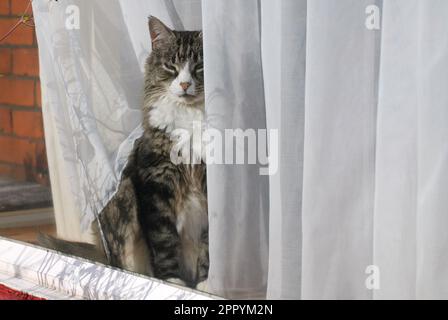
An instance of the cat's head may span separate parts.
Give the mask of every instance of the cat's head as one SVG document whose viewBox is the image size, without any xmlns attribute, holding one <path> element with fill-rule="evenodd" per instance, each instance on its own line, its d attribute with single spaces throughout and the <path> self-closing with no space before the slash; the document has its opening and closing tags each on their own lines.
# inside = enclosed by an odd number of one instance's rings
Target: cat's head
<svg viewBox="0 0 448 320">
<path fill-rule="evenodd" d="M 152 45 L 152 52 L 147 62 L 146 69 L 146 86 L 147 94 L 152 95 L 152 98 L 166 98 L 187 106 L 192 106 L 203 105 L 204 101 L 203 49 L 202 32 L 198 31 L 178 31 L 172 30 L 155 17 L 150 17 L 148 22 Z"/>
</svg>

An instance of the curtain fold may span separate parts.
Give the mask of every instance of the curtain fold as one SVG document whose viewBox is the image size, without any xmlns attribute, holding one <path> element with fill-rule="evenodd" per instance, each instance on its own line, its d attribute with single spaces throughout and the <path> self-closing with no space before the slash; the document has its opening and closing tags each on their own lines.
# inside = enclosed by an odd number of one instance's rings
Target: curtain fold
<svg viewBox="0 0 448 320">
<path fill-rule="evenodd" d="M 210 255 L 209 287 L 217 294 L 236 298 L 265 297 L 267 280 L 268 248 L 268 177 L 259 175 L 259 166 L 255 164 L 249 165 L 223 165 L 217 164 L 207 166 L 209 218 Z M 203 1 L 204 54 L 206 107 L 208 125 L 219 130 L 230 129 L 266 129 L 266 119 L 261 51 L 260 6 L 257 0 L 241 1 L 237 0 L 225 1 Z M 224 147 L 225 155 L 234 154 L 233 145 Z M 244 150 L 247 155 L 247 143 Z"/>
<path fill-rule="evenodd" d="M 375 298 L 428 299 L 444 299 L 448 298 L 447 233 L 442 229 L 447 223 L 447 199 L 442 195 L 448 181 L 446 159 L 448 148 L 448 133 L 446 123 L 448 116 L 446 87 L 448 62 L 448 44 L 446 39 L 448 4 L 443 1 L 428 2 L 416 1 L 386 1 L 384 5 L 380 90 L 378 109 L 378 132 L 375 215 L 375 261 L 382 269 L 382 289 L 375 292 Z"/>
<path fill-rule="evenodd" d="M 302 267 L 302 298 L 340 298 L 351 299 L 356 298 L 369 299 L 372 294 L 365 286 L 365 268 L 372 264 L 373 233 L 373 205 L 374 193 L 376 110 L 378 74 L 376 61 L 379 50 L 379 32 L 365 28 L 365 9 L 373 1 L 355 1 L 347 0 L 338 2 L 320 1 L 308 1 L 305 113 L 304 169 L 302 219 L 303 228 Z"/>
<path fill-rule="evenodd" d="M 376 179 L 374 235 L 375 242 L 374 261 L 381 269 L 382 290 L 375 293 L 376 298 L 388 297 L 413 299 L 417 297 L 416 285 L 417 251 L 417 240 L 416 236 L 417 224 L 418 170 L 418 121 L 417 117 L 419 84 L 418 80 L 420 16 L 419 1 L 409 1 L 404 8 L 402 3 L 392 3 L 388 2 L 384 3 L 381 62 L 381 72 L 378 111 L 376 167 Z M 409 19 L 414 22 L 403 23 Z"/>
<path fill-rule="evenodd" d="M 272 298 L 299 299 L 301 295 L 301 284 L 302 216 L 303 156 L 305 103 L 306 45 L 307 4 L 306 0 L 269 1 L 265 0 L 261 2 L 261 20 L 266 22 L 262 24 L 262 49 L 264 82 L 264 91 L 266 102 L 267 130 L 278 130 L 279 134 L 278 148 L 279 152 L 278 167 L 276 174 L 270 176 L 269 262 L 267 297 Z"/>
</svg>

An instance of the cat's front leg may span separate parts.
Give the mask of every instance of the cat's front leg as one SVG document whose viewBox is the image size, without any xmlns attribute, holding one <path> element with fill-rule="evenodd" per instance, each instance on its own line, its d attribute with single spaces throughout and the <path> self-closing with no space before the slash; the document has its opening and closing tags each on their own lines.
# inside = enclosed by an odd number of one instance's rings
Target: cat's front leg
<svg viewBox="0 0 448 320">
<path fill-rule="evenodd" d="M 151 256 L 154 275 L 157 278 L 180 284 L 185 282 L 181 279 L 180 268 L 180 263 L 179 258 L 181 250 L 179 236 L 174 224 L 165 215 L 158 213 L 148 221 L 148 225 L 146 233 L 149 241 L 149 245 L 151 249 Z"/>
<path fill-rule="evenodd" d="M 198 282 L 196 286 L 196 290 L 207 292 L 208 290 L 208 283 L 209 261 L 209 255 L 208 232 L 208 228 L 203 231 L 201 238 L 200 249 L 200 253 L 198 259 L 198 268 L 197 272 L 198 276 Z"/>
<path fill-rule="evenodd" d="M 186 283 L 182 280 L 178 278 L 170 278 L 165 280 L 167 281 L 167 282 L 178 285 L 186 287 Z"/>
<path fill-rule="evenodd" d="M 197 290 L 204 292 L 208 292 L 208 279 L 205 280 L 197 284 L 196 289 Z"/>
</svg>

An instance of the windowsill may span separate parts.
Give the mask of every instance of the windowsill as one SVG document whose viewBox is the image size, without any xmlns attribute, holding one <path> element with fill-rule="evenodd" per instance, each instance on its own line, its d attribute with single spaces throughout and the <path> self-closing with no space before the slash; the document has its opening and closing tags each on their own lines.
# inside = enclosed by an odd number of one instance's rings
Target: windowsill
<svg viewBox="0 0 448 320">
<path fill-rule="evenodd" d="M 198 300 L 221 299 L 209 294 L 171 284 L 155 279 L 135 274 L 82 259 L 60 254 L 54 251 L 12 240 L 0 237 L 0 282 L 30 294 L 39 296 L 39 292 L 45 293 L 40 297 L 55 299 L 76 299 L 139 300 L 168 300 L 172 299 L 183 300 Z"/>
<path fill-rule="evenodd" d="M 0 215 L 4 212 L 9 212 L 29 210 L 39 209 L 52 207 L 52 200 L 50 188 L 31 182 L 27 182 L 17 181 L 2 177 L 0 177 Z"/>
<path fill-rule="evenodd" d="M 9 237 L 9 233 L 14 232 L 14 229 L 33 228 L 42 226 L 53 225 L 55 221 L 52 205 L 52 198 L 50 188 L 35 183 L 16 181 L 4 177 L 0 177 L 0 236 L 5 236 Z M 16 239 L 28 241 L 33 239 L 23 238 Z"/>
</svg>

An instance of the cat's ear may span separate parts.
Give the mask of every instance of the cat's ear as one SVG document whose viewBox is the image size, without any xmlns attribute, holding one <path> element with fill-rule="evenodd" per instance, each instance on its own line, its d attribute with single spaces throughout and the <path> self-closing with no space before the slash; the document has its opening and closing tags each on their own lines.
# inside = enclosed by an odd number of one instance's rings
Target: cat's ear
<svg viewBox="0 0 448 320">
<path fill-rule="evenodd" d="M 153 49 L 157 48 L 159 46 L 165 43 L 174 36 L 174 34 L 172 30 L 165 25 L 158 19 L 152 16 L 148 17 L 148 22 L 149 28 L 152 44 Z"/>
</svg>

